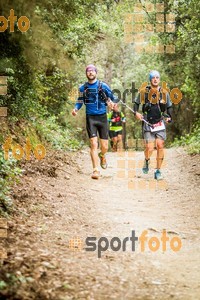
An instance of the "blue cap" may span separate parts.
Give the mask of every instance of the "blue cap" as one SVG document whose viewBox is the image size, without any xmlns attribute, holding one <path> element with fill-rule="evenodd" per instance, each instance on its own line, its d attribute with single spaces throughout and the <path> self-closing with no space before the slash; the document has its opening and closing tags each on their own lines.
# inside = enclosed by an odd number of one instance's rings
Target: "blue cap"
<svg viewBox="0 0 200 300">
<path fill-rule="evenodd" d="M 151 70 L 149 74 L 149 80 L 151 81 L 153 77 L 159 77 L 160 79 L 160 73 L 159 72 L 155 70 Z"/>
</svg>

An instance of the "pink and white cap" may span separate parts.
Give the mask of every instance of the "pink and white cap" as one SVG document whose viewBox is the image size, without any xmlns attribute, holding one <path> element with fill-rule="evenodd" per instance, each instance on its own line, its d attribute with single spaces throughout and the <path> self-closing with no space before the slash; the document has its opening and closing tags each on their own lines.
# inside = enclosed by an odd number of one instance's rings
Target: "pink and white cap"
<svg viewBox="0 0 200 300">
<path fill-rule="evenodd" d="M 97 74 L 97 69 L 93 64 L 89 64 L 86 68 L 86 72 L 90 71 L 91 70 L 95 71 Z"/>
</svg>

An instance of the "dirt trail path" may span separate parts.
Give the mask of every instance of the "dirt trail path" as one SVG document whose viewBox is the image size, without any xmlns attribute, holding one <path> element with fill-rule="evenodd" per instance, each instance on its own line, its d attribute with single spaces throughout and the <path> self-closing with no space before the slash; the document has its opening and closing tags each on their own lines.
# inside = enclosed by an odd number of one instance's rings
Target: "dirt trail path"
<svg viewBox="0 0 200 300">
<path fill-rule="evenodd" d="M 57 159 L 59 166 L 53 162 L 53 158 L 49 158 L 51 169 L 44 166 L 41 173 L 42 164 L 37 166 L 39 171 L 32 174 L 27 171 L 21 184 L 16 189 L 14 197 L 18 208 L 14 218 L 9 222 L 8 257 L 3 266 L 3 270 L 8 273 L 14 273 L 15 283 L 10 291 L 4 289 L 0 295 L 6 295 L 8 299 L 51 299 L 59 300 L 76 299 L 115 299 L 119 300 L 128 299 L 200 299 L 200 255 L 199 236 L 200 232 L 199 217 L 199 157 L 188 157 L 182 149 L 169 149 L 166 153 L 166 165 L 163 170 L 165 179 L 159 186 L 153 179 L 153 167 L 148 175 L 142 175 L 140 167 L 144 155 L 140 152 L 130 155 L 120 156 L 116 153 L 108 153 L 109 166 L 107 170 L 102 170 L 102 177 L 98 180 L 90 180 L 91 166 L 88 151 L 82 151 L 74 158 L 69 157 L 64 161 Z M 89 252 L 85 250 L 85 241 L 86 237 L 107 238 L 110 244 L 112 237 L 118 237 L 121 241 L 126 237 L 130 237 L 133 229 L 138 237 L 144 230 L 148 231 L 145 251 L 141 253 L 141 243 L 135 242 L 136 249 L 132 252 L 130 239 L 126 245 L 126 251 L 112 251 L 109 243 L 108 251 L 102 251 L 100 259 L 97 251 Z M 159 241 L 164 228 L 170 240 L 176 237 L 183 243 L 179 252 L 173 252 L 168 241 L 166 251 L 162 251 L 161 247 L 155 252 L 150 251 L 148 242 L 151 237 L 156 237 Z M 73 245 L 69 245 L 70 240 L 74 241 L 75 236 L 79 238 L 79 249 L 73 249 Z M 80 167 L 71 163 L 74 159 Z M 135 173 L 129 172 L 135 167 Z M 116 247 L 117 242 L 112 246 Z"/>
</svg>

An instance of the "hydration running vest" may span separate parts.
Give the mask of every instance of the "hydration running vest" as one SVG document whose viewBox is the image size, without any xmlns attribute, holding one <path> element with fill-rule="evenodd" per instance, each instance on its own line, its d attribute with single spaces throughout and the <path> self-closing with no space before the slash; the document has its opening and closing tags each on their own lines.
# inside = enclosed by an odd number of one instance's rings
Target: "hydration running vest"
<svg viewBox="0 0 200 300">
<path fill-rule="evenodd" d="M 92 95 L 92 93 L 96 93 L 96 89 L 90 89 L 89 87 L 89 83 L 87 82 L 86 81 L 84 85 L 83 100 L 85 104 L 86 100 L 88 104 L 90 92 Z M 108 98 L 105 93 L 102 87 L 102 83 L 99 79 L 98 84 L 98 94 L 101 101 L 106 102 Z"/>
<path fill-rule="evenodd" d="M 160 92 L 161 88 L 159 88 L 160 95 L 159 98 L 158 102 L 155 104 L 151 103 L 148 98 L 149 93 L 151 89 L 151 86 L 147 86 L 146 88 L 147 92 L 145 92 L 145 102 L 142 107 L 142 112 L 146 114 L 147 116 L 147 120 L 152 124 L 154 124 L 158 122 L 162 119 L 162 112 L 163 114 L 166 110 L 166 104 L 163 100 L 162 93 Z M 152 96 L 153 98 L 153 95 Z"/>
<path fill-rule="evenodd" d="M 115 119 L 115 120 L 113 123 L 111 120 L 111 122 L 111 126 L 114 126 L 112 127 L 117 126 L 115 127 L 120 126 L 122 126 L 122 121 L 121 112 L 114 112 L 113 110 L 111 117 L 111 118 L 112 119 L 110 120 Z"/>
</svg>

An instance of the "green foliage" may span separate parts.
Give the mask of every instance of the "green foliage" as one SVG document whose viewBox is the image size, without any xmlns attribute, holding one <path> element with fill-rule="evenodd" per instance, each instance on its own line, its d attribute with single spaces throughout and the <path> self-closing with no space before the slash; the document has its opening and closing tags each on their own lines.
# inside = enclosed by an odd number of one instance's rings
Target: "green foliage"
<svg viewBox="0 0 200 300">
<path fill-rule="evenodd" d="M 57 121 L 57 119 L 55 116 L 51 116 L 46 119 L 46 120 L 42 119 L 38 120 L 34 125 L 38 134 L 44 140 L 51 144 L 54 149 L 62 149 L 70 151 L 76 150 L 81 148 L 83 144 L 83 142 L 82 141 L 78 142 L 78 135 L 80 131 L 80 129 L 75 128 L 74 130 L 67 127 L 60 126 Z"/>
<path fill-rule="evenodd" d="M 69 91 L 85 81 L 85 66 L 88 62 L 98 65 L 98 77 L 110 84 L 112 89 L 123 91 L 131 88 L 131 83 L 135 82 L 138 89 L 143 81 L 147 81 L 149 70 L 156 69 L 160 71 L 162 81 L 166 81 L 170 88 L 177 87 L 183 92 L 183 99 L 180 104 L 174 107 L 174 121 L 168 131 L 170 140 L 177 138 L 179 145 L 190 145 L 189 152 L 198 153 L 199 149 L 199 128 L 196 124 L 199 117 L 200 107 L 199 97 L 200 91 L 199 79 L 200 75 L 199 52 L 200 31 L 199 6 L 198 0 L 185 1 L 181 0 L 173 1 L 174 0 L 164 1 L 167 12 L 176 12 L 176 33 L 155 34 L 151 39 L 152 44 L 162 44 L 175 43 L 177 53 L 160 55 L 154 54 L 141 54 L 134 52 L 134 44 L 125 44 L 124 39 L 124 14 L 133 12 L 134 3 L 139 1 L 119 1 L 117 5 L 113 0 L 95 0 L 68 0 L 64 1 L 58 0 L 31 1 L 13 0 L 12 5 L 17 16 L 27 15 L 31 22 L 31 28 L 24 35 L 15 28 L 15 32 L 11 33 L 7 30 L 0 34 L 1 50 L 0 75 L 8 75 L 8 95 L 0 97 L 0 106 L 8 106 L 8 124 L 19 136 L 21 120 L 25 120 L 25 124 L 29 123 L 24 133 L 31 136 L 31 142 L 35 143 L 39 140 L 50 143 L 56 149 L 76 150 L 82 146 L 84 117 L 80 114 L 78 119 L 72 120 L 70 112 L 73 106 L 69 99 Z M 2 189 L 0 193 L 2 208 L 7 207 L 9 190 L 8 186 L 14 182 L 15 175 L 18 174 L 16 162 L 11 160 L 6 162 L 0 152 L 0 170 Z M 126 110 L 127 118 L 127 137 L 134 138 L 140 138 L 141 130 L 140 123 L 135 121 L 133 115 Z M 10 3 L 4 3 L 0 8 L 4 16 L 8 17 L 10 9 Z M 128 104 L 132 107 L 132 100 L 130 94 L 126 99 Z M 149 15 L 155 24 L 155 12 Z M 180 135 L 187 135 L 180 139 Z"/>
<path fill-rule="evenodd" d="M 19 287 L 21 284 L 32 283 L 34 279 L 31 277 L 25 277 L 25 276 L 12 273 L 5 273 L 1 275 L 2 280 L 0 280 L 0 290 L 10 289 L 9 290 L 10 294 L 15 293 L 15 289 L 19 288 Z"/>
<path fill-rule="evenodd" d="M 176 138 L 173 144 L 175 146 L 185 146 L 189 154 L 200 154 L 200 126 L 196 126 L 193 131 L 193 132 L 182 137 L 180 139 Z"/>
<path fill-rule="evenodd" d="M 11 159 L 5 160 L 4 157 L 3 152 L 0 152 L 0 184 L 1 188 L 0 193 L 0 216 L 5 215 L 5 214 L 10 212 L 12 208 L 12 202 L 10 197 L 9 196 L 11 186 L 16 182 L 17 178 L 21 173 L 21 170 L 17 167 L 17 163 L 16 160 L 9 158 Z"/>
<path fill-rule="evenodd" d="M 7 285 L 5 281 L 1 280 L 0 281 L 0 290 L 2 290 L 8 287 L 7 286 Z"/>
<path fill-rule="evenodd" d="M 66 88 L 67 90 L 67 85 L 69 82 L 66 75 L 57 68 L 55 67 L 54 69 L 46 71 L 47 75 L 41 72 L 41 73 L 36 75 L 35 77 L 34 86 L 38 99 L 39 105 L 44 108 L 49 112 L 49 115 L 54 114 L 54 115 L 58 115 L 61 111 L 67 100 L 67 95 Z"/>
</svg>

